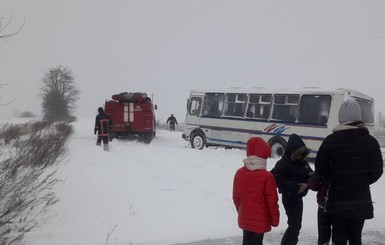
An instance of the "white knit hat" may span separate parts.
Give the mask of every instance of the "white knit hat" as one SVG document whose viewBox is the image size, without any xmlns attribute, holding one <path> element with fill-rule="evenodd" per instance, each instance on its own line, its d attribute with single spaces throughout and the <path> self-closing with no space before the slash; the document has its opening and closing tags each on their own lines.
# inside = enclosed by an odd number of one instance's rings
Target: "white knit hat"
<svg viewBox="0 0 385 245">
<path fill-rule="evenodd" d="M 345 123 L 350 123 L 354 122 L 361 121 L 361 110 L 360 106 L 357 101 L 353 100 L 348 100 L 341 104 L 338 115 L 339 122 L 340 124 Z"/>
</svg>

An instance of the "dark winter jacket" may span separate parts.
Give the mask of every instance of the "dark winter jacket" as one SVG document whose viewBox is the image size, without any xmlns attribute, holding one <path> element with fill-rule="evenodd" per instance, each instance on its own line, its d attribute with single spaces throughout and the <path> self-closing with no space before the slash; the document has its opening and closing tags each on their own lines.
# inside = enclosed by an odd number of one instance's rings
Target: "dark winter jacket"
<svg viewBox="0 0 385 245">
<path fill-rule="evenodd" d="M 332 215 L 337 216 L 368 219 L 373 218 L 373 206 L 369 186 L 378 180 L 383 172 L 383 160 L 379 145 L 376 139 L 371 136 L 363 123 L 359 124 L 344 125 L 342 124 L 336 127 L 331 135 L 327 136 L 321 145 L 316 158 L 315 165 L 316 171 L 322 177 L 327 178 L 330 182 L 326 204 L 326 212 Z"/>
<path fill-rule="evenodd" d="M 111 117 L 103 112 L 101 113 L 100 113 L 96 116 L 95 121 L 94 133 L 96 134 L 96 132 L 97 132 L 99 136 L 109 136 L 109 133 L 112 126 L 112 122 Z"/>
<path fill-rule="evenodd" d="M 298 194 L 300 187 L 299 183 L 307 183 L 308 180 L 313 171 L 308 163 L 304 158 L 309 153 L 309 149 L 305 145 L 301 138 L 297 134 L 292 134 L 289 139 L 285 152 L 282 158 L 277 162 L 275 166 L 271 171 L 274 176 L 279 192 L 290 197 L 302 197 L 306 195 L 308 191 L 306 190 L 303 192 Z"/>
<path fill-rule="evenodd" d="M 166 123 L 168 123 L 172 126 L 178 125 L 177 120 L 174 116 L 170 116 L 167 120 Z"/>
</svg>

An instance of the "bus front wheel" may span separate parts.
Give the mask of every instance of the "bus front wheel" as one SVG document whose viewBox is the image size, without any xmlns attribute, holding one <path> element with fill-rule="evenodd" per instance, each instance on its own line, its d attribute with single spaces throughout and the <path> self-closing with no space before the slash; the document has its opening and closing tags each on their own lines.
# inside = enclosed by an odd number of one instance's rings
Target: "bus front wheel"
<svg viewBox="0 0 385 245">
<path fill-rule="evenodd" d="M 283 138 L 279 137 L 274 137 L 269 140 L 269 143 L 271 147 L 272 152 L 271 154 L 271 158 L 276 159 L 280 158 L 283 156 L 285 149 L 287 145 L 287 143 Z"/>
<path fill-rule="evenodd" d="M 205 145 L 205 140 L 204 135 L 203 135 L 200 133 L 194 133 L 191 138 L 191 144 L 192 148 L 195 148 L 201 150 Z"/>
</svg>

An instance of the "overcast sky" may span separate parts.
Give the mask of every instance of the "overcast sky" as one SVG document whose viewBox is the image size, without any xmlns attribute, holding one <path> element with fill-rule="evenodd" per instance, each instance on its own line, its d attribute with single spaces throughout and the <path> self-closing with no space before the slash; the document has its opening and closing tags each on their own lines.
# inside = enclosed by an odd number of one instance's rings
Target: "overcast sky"
<svg viewBox="0 0 385 245">
<path fill-rule="evenodd" d="M 158 106 L 157 117 L 164 120 L 173 112 L 180 122 L 185 116 L 186 100 L 191 89 L 221 87 L 247 87 L 296 88 L 315 86 L 334 89 L 343 87 L 357 90 L 376 98 L 376 110 L 385 113 L 384 83 L 385 79 L 385 1 L 381 0 L 295 0 L 291 1 L 257 0 L 244 1 L 240 0 L 108 0 L 0 0 L 0 13 L 4 24 L 12 16 L 12 22 L 3 33 L 16 31 L 25 19 L 25 25 L 16 36 L 0 43 L 0 84 L 11 83 L 0 87 L 1 104 L 16 99 L 12 104 L 0 107 L 0 116 L 8 116 L 17 111 L 29 111 L 41 115 L 41 100 L 38 95 L 42 77 L 51 68 L 61 65 L 71 69 L 81 92 L 81 97 L 75 114 L 79 117 L 95 117 L 97 106 L 102 106 L 114 93 L 143 91 L 151 95 Z"/>
</svg>

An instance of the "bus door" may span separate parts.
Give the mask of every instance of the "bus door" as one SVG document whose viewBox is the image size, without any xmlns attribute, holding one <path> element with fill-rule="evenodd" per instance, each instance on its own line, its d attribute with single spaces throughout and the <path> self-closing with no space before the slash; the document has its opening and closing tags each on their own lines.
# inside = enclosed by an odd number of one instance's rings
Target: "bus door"
<svg viewBox="0 0 385 245">
<path fill-rule="evenodd" d="M 200 125 L 200 116 L 202 108 L 203 98 L 203 96 L 193 96 L 195 97 L 191 97 L 188 101 L 187 108 L 187 113 L 185 123 L 191 127 L 198 127 L 196 126 Z"/>
<path fill-rule="evenodd" d="M 216 144 L 220 145 L 223 144 L 223 137 L 222 133 L 223 129 L 226 125 L 222 124 L 225 122 L 222 118 L 224 103 L 225 93 L 206 93 L 204 99 L 202 111 L 201 115 L 202 115 L 201 119 L 200 124 L 206 136 L 207 144 Z"/>
</svg>

